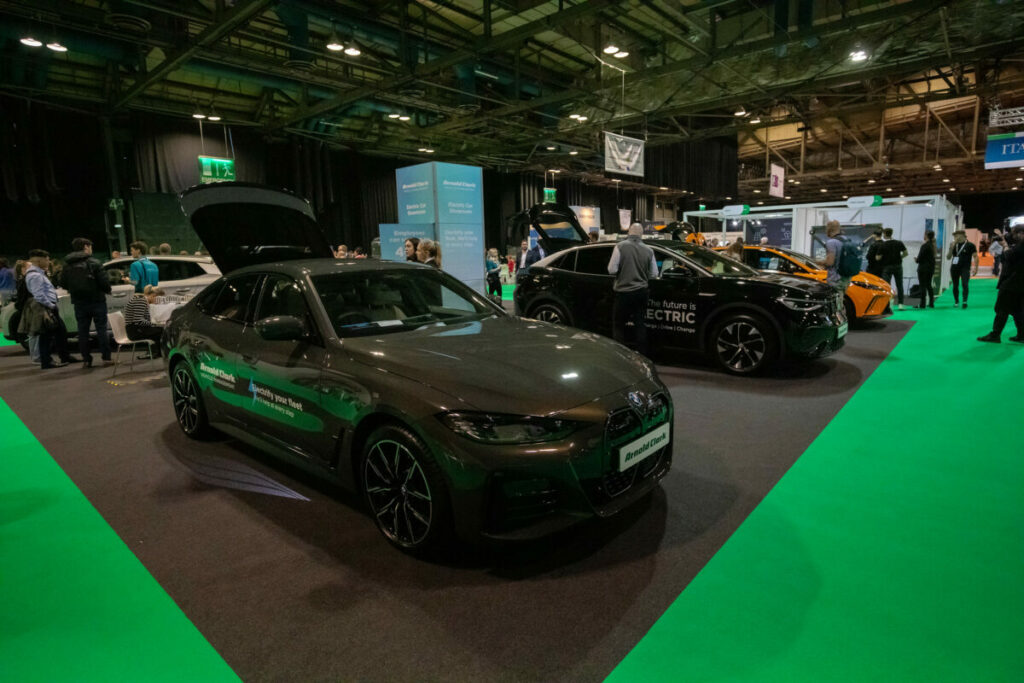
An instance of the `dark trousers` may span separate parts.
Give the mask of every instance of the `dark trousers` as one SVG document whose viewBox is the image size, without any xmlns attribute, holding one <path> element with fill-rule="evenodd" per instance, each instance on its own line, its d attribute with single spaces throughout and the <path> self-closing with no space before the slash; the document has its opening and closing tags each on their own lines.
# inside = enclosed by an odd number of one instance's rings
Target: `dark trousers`
<svg viewBox="0 0 1024 683">
<path fill-rule="evenodd" d="M 1000 291 L 997 296 L 995 307 L 996 314 L 993 324 L 993 334 L 1000 335 L 1005 327 L 1009 317 L 1013 317 L 1018 335 L 1024 335 L 1024 293 Z"/>
<path fill-rule="evenodd" d="M 934 295 L 933 282 L 934 270 L 919 270 L 917 272 L 919 281 L 920 299 L 920 305 L 923 309 L 926 305 L 934 306 Z"/>
<path fill-rule="evenodd" d="M 57 316 L 59 327 L 52 331 L 39 334 L 39 350 L 42 368 L 49 367 L 52 363 L 52 353 L 56 351 L 60 359 L 64 362 L 71 362 L 71 357 L 67 343 L 67 332 L 66 327 L 61 319 Z"/>
<path fill-rule="evenodd" d="M 502 295 L 502 289 L 500 279 L 500 275 L 496 274 L 488 274 L 486 279 L 488 290 L 488 295 L 492 295 L 497 297 L 500 299 Z"/>
<path fill-rule="evenodd" d="M 95 326 L 99 344 L 100 353 L 103 360 L 110 360 L 111 352 L 107 326 L 107 307 L 105 302 L 74 303 L 74 306 L 78 329 L 78 340 L 80 353 L 84 361 L 91 361 L 89 338 L 90 324 Z"/>
<path fill-rule="evenodd" d="M 885 266 L 882 273 L 882 279 L 889 283 L 894 276 L 895 278 L 898 304 L 902 305 L 904 301 L 903 264 L 899 265 Z"/>
<path fill-rule="evenodd" d="M 960 299 L 960 286 L 962 282 L 963 296 L 963 301 L 965 305 L 968 300 L 970 273 L 970 268 L 959 269 L 955 268 L 950 271 L 952 282 L 952 286 L 954 302 L 958 303 Z"/>
<path fill-rule="evenodd" d="M 1000 255 L 993 256 L 993 260 L 992 275 L 997 276 L 999 275 L 1003 254 L 998 254 Z"/>
<path fill-rule="evenodd" d="M 621 343 L 626 344 L 627 331 L 627 323 L 632 322 L 633 326 L 636 349 L 642 354 L 647 355 L 648 349 L 647 333 L 645 322 L 648 298 L 648 289 L 644 288 L 622 292 L 615 292 L 615 296 L 613 312 L 613 338 Z"/>
<path fill-rule="evenodd" d="M 139 340 L 150 339 L 156 343 L 153 349 L 153 357 L 160 356 L 160 348 L 159 344 L 163 330 L 163 325 L 144 324 L 130 324 L 126 326 L 126 331 L 128 338 L 134 341 Z"/>
</svg>

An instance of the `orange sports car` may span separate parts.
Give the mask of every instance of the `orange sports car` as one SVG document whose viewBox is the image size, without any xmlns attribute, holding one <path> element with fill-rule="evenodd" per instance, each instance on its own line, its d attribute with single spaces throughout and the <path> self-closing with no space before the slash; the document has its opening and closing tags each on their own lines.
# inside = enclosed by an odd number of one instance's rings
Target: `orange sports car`
<svg viewBox="0 0 1024 683">
<path fill-rule="evenodd" d="M 878 277 L 863 271 L 852 278 L 845 292 L 844 301 L 848 320 L 865 321 L 889 317 L 892 313 L 891 302 L 893 294 L 892 286 Z M 828 276 L 826 270 L 807 256 L 787 249 L 765 245 L 746 245 L 744 249 L 744 263 L 759 270 L 782 273 L 809 278 L 824 282 Z M 720 251 L 726 247 L 715 247 Z"/>
</svg>

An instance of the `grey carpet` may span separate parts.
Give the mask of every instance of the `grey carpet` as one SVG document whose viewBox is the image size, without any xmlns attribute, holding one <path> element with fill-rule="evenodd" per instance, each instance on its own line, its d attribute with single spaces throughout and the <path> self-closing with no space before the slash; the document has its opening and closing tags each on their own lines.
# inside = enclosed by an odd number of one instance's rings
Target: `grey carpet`
<svg viewBox="0 0 1024 683">
<path fill-rule="evenodd" d="M 0 347 L 0 394 L 216 649 L 244 680 L 602 680 L 650 627 L 905 334 L 911 323 L 891 321 L 851 332 L 845 350 L 826 360 L 786 366 L 764 378 L 732 378 L 695 361 L 658 367 L 676 402 L 675 467 L 647 503 L 610 522 L 589 524 L 536 543 L 471 553 L 447 562 L 424 562 L 390 549 L 354 500 L 229 438 L 201 444 L 185 438 L 174 423 L 167 382 L 162 377 L 116 386 L 107 383 L 109 371 L 71 367 L 44 373 L 33 368 L 18 347 Z M 246 486 L 216 485 L 222 472 Z"/>
</svg>

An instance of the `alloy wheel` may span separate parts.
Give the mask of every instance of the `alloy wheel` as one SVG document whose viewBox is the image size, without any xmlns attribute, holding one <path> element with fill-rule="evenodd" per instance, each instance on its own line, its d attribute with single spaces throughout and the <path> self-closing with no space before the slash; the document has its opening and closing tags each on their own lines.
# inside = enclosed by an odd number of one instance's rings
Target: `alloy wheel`
<svg viewBox="0 0 1024 683">
<path fill-rule="evenodd" d="M 175 412 L 179 424 L 186 433 L 191 435 L 198 431 L 200 424 L 200 409 L 198 387 L 188 371 L 185 367 L 179 366 L 175 372 L 172 387 L 172 395 Z"/>
<path fill-rule="evenodd" d="M 533 317 L 539 321 L 562 325 L 566 324 L 565 316 L 559 308 L 553 305 L 545 304 L 534 311 Z"/>
<path fill-rule="evenodd" d="M 749 371 L 759 366 L 767 352 L 767 343 L 760 329 L 754 324 L 744 321 L 735 321 L 725 325 L 719 333 L 716 342 L 717 353 L 723 364 L 734 371 L 741 372 Z"/>
<path fill-rule="evenodd" d="M 416 456 L 404 445 L 396 441 L 384 439 L 376 442 L 369 450 L 364 462 L 364 479 L 367 498 L 380 530 L 395 544 L 407 548 L 417 547 L 429 536 L 433 519 L 434 506 L 430 487 L 426 476 Z"/>
</svg>

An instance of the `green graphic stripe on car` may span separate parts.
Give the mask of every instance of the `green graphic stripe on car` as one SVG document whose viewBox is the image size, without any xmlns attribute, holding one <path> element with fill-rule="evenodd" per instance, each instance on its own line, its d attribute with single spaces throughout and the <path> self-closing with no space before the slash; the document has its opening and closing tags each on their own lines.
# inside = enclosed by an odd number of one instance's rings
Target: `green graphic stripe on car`
<svg viewBox="0 0 1024 683">
<path fill-rule="evenodd" d="M 1024 585 L 1019 578 L 1024 562 L 1023 460 L 1014 430 L 1024 368 L 1024 346 L 1003 340 L 1002 344 L 980 344 L 974 338 L 990 329 L 995 288 L 992 279 L 971 282 L 971 310 L 951 309 L 948 295 L 938 299 L 937 308 L 898 314 L 916 320 L 916 325 L 607 680 L 616 683 L 630 681 L 831 681 L 1019 681 L 1024 670 Z"/>
<path fill-rule="evenodd" d="M 0 398 L 0 432 L 3 436 L 3 455 L 0 459 L 0 546 L 4 557 L 0 574 L 0 660 L 5 681 L 79 681 L 231 681 L 239 679 L 90 504 L 7 405 Z"/>
</svg>

